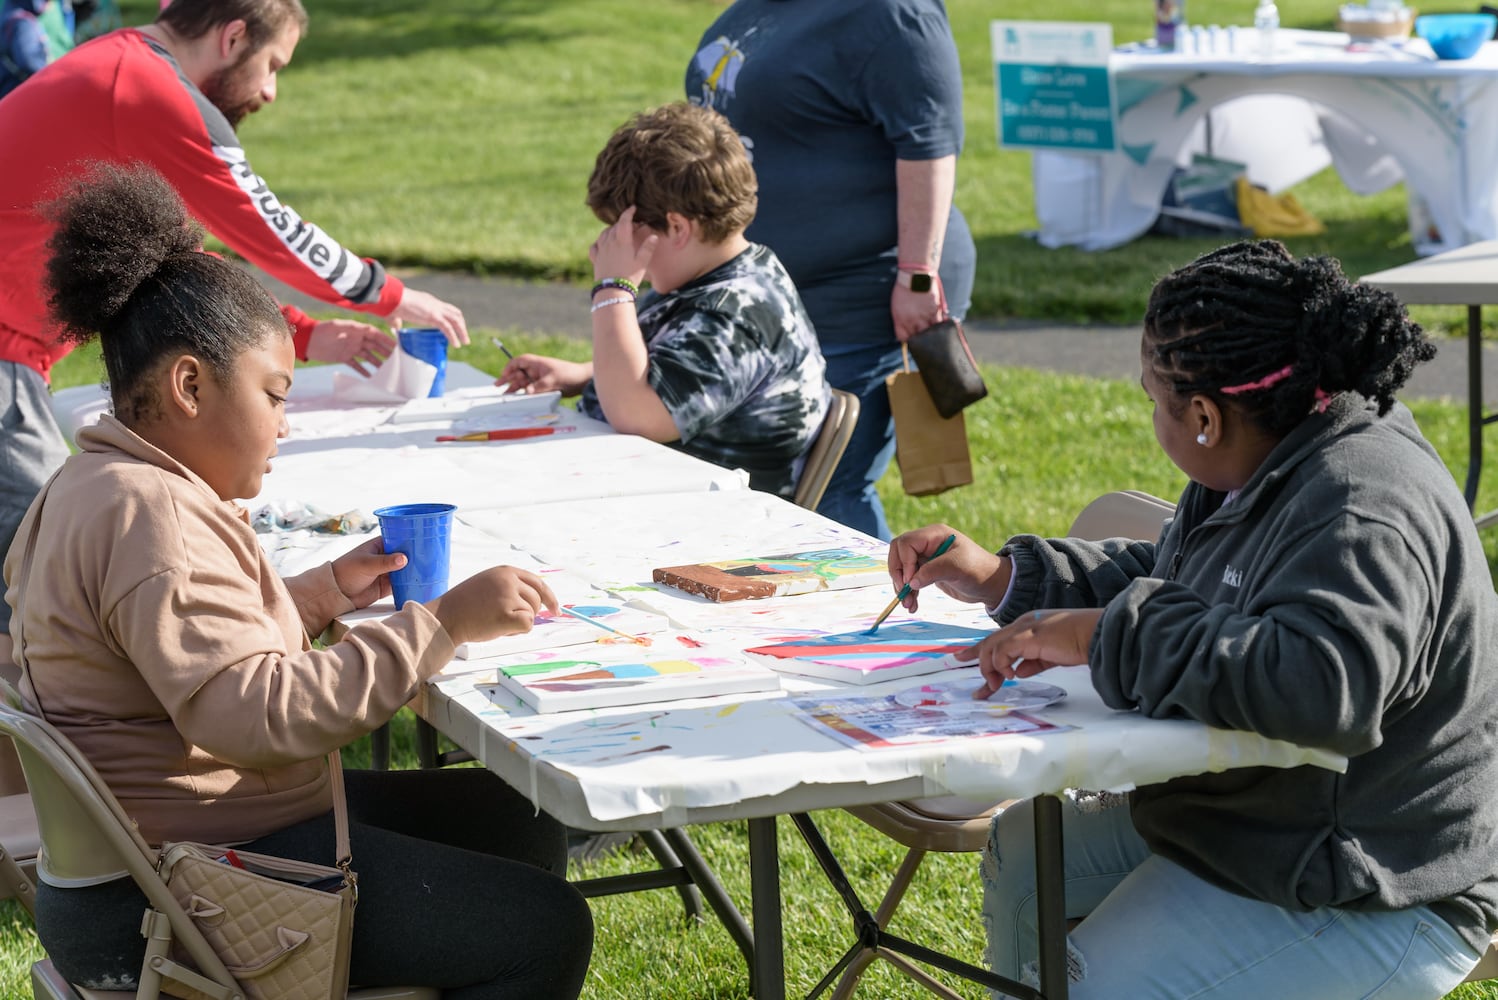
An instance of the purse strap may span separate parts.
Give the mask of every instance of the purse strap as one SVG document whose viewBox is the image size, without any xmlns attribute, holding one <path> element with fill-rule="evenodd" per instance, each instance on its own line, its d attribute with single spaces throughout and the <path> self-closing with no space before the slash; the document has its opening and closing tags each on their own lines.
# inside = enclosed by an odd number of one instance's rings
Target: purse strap
<svg viewBox="0 0 1498 1000">
<path fill-rule="evenodd" d="M 336 865 L 345 875 L 351 886 L 356 881 L 351 868 L 351 852 L 347 806 L 340 751 L 335 749 L 327 755 L 335 828 Z M 58 470 L 43 486 L 32 506 L 33 519 L 30 531 L 26 539 L 20 569 L 20 580 L 29 582 L 45 496 L 62 470 Z M 24 677 L 29 677 L 29 666 L 26 657 L 23 608 L 26 587 L 17 585 L 15 611 L 11 621 L 11 633 L 14 654 Z M 38 711 L 45 715 L 35 684 L 31 683 L 32 695 Z"/>
<path fill-rule="evenodd" d="M 328 755 L 329 769 L 335 827 L 336 865 L 342 871 L 352 886 L 356 877 L 351 868 L 351 850 L 349 832 L 349 822 L 342 764 L 340 750 L 333 750 Z"/>
</svg>

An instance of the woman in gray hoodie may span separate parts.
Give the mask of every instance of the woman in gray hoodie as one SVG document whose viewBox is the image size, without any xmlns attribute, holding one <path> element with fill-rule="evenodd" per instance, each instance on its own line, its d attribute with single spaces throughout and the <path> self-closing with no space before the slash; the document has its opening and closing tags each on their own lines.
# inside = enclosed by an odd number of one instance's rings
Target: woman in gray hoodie
<svg viewBox="0 0 1498 1000">
<path fill-rule="evenodd" d="M 1099 695 L 1111 706 L 1335 750 L 1350 758 L 1345 775 L 1316 767 L 1240 769 L 1181 778 L 1134 790 L 1126 809 L 1067 810 L 1065 841 L 1068 918 L 1087 917 L 1070 936 L 1072 998 L 1441 998 L 1473 969 L 1498 924 L 1498 609 L 1488 563 L 1458 486 L 1394 394 L 1435 349 L 1390 294 L 1349 282 L 1329 257 L 1294 259 L 1278 242 L 1258 241 L 1225 246 L 1168 275 L 1154 287 L 1144 322 L 1141 374 L 1161 448 L 1191 479 L 1158 543 L 1014 537 L 996 555 L 962 536 L 944 557 L 927 562 L 951 528 L 933 525 L 896 538 L 889 557 L 895 584 L 930 585 L 987 605 L 1001 627 L 977 648 L 988 685 L 1085 661 Z M 1020 806 L 997 819 L 985 867 L 985 915 L 995 971 L 1020 979 L 1035 955 L 1030 809 Z"/>
</svg>

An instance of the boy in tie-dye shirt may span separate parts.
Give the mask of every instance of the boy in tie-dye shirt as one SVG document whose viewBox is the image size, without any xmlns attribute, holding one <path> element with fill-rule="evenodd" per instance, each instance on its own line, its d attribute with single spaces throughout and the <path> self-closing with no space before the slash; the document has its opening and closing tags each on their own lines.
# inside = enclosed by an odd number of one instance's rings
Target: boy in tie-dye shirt
<svg viewBox="0 0 1498 1000">
<path fill-rule="evenodd" d="M 599 155 L 589 184 L 588 205 L 607 226 L 589 250 L 597 282 L 592 293 L 593 361 L 583 364 L 529 354 L 512 359 L 497 384 L 582 396 L 578 409 L 619 429 L 665 443 L 711 462 L 748 471 L 751 487 L 791 497 L 806 454 L 824 421 L 830 394 L 815 333 L 792 282 L 774 253 L 743 237 L 757 204 L 757 183 L 741 140 L 719 113 L 687 104 L 674 104 L 638 115 L 617 130 Z M 651 290 L 637 299 L 639 286 L 647 281 Z"/>
</svg>

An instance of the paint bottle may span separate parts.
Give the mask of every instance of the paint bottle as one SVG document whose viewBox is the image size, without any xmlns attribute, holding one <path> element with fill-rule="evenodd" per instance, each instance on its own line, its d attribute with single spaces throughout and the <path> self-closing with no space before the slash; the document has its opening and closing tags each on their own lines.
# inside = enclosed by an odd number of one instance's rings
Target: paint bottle
<svg viewBox="0 0 1498 1000">
<path fill-rule="evenodd" d="M 1155 0 L 1155 37 L 1158 48 L 1163 51 L 1175 51 L 1178 46 L 1180 31 L 1184 22 L 1184 0 Z"/>
</svg>

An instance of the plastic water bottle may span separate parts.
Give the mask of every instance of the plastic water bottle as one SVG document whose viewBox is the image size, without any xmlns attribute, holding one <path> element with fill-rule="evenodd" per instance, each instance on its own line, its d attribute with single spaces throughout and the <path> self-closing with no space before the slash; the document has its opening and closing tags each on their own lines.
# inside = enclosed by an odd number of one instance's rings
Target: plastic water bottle
<svg viewBox="0 0 1498 1000">
<path fill-rule="evenodd" d="M 1260 57 L 1264 59 L 1271 59 L 1275 50 L 1275 39 L 1279 25 L 1279 12 L 1274 0 L 1260 0 L 1254 15 L 1254 26 L 1257 31 Z"/>
</svg>

